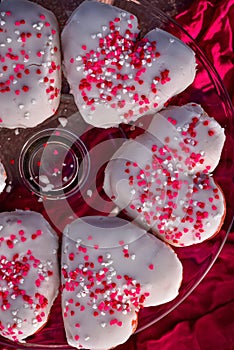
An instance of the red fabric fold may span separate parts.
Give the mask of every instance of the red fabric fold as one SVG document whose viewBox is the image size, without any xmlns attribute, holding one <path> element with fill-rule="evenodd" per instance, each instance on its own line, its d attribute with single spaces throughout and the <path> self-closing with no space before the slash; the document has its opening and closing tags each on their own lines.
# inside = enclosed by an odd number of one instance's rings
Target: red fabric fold
<svg viewBox="0 0 234 350">
<path fill-rule="evenodd" d="M 184 350 L 190 349 L 195 350 L 234 350 L 234 252 L 234 226 L 232 232 L 229 236 L 227 242 L 215 263 L 205 278 L 186 300 L 167 316 L 149 328 L 139 333 L 132 336 L 126 344 L 118 347 L 118 350 L 171 350 L 173 349 Z M 234 70 L 233 63 L 234 59 L 233 48 L 234 18 L 234 0 L 219 0 L 209 1 L 201 0 L 199 1 L 194 1 L 190 8 L 175 18 L 196 41 L 208 58 L 213 64 L 221 77 L 228 92 L 234 103 Z"/>
<path fill-rule="evenodd" d="M 213 63 L 229 93 L 233 103 L 234 103 L 234 91 L 233 87 L 234 73 L 234 59 L 233 44 L 234 40 L 233 36 L 234 32 L 234 0 L 218 0 L 210 1 L 202 0 L 200 1 L 194 1 L 190 9 L 176 16 L 177 22 L 181 24 L 184 28 L 196 41 L 206 54 L 209 60 Z"/>
</svg>

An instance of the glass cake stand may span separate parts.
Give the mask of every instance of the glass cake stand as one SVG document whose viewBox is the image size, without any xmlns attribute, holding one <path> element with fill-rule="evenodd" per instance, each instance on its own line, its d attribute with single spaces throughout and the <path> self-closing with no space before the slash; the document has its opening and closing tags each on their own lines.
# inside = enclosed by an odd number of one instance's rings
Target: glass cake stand
<svg viewBox="0 0 234 350">
<path fill-rule="evenodd" d="M 56 231 L 60 238 L 65 225 L 78 217 L 90 215 L 119 215 L 117 208 L 107 197 L 102 189 L 104 168 L 111 156 L 127 138 L 134 137 L 138 129 L 133 126 L 122 125 L 118 128 L 113 128 L 105 130 L 94 128 L 83 121 L 68 89 L 67 82 L 63 79 L 63 93 L 57 113 L 36 128 L 15 130 L 1 129 L 0 135 L 1 159 L 6 169 L 8 176 L 6 189 L 0 196 L 0 208 L 1 212 L 19 209 L 30 209 L 42 213 Z M 175 249 L 184 266 L 184 276 L 178 297 L 173 301 L 160 306 L 141 310 L 137 332 L 141 331 L 155 323 L 167 315 L 181 303 L 194 289 L 201 281 L 214 263 L 224 245 L 233 221 L 234 209 L 232 201 L 234 197 L 234 184 L 232 179 L 234 172 L 234 129 L 232 104 L 218 74 L 194 41 L 178 24 L 155 7 L 144 1 L 139 4 L 127 1 L 115 1 L 114 5 L 129 11 L 138 17 L 143 33 L 158 26 L 175 35 L 187 44 L 195 51 L 197 60 L 197 73 L 194 83 L 182 93 L 172 99 L 169 103 L 181 105 L 191 101 L 201 104 L 208 114 L 216 119 L 225 130 L 226 140 L 220 162 L 213 175 L 216 181 L 223 190 L 226 200 L 227 211 L 225 220 L 219 233 L 212 239 L 195 246 Z M 1 349 L 70 349 L 66 341 L 60 304 L 61 300 L 59 294 L 52 308 L 48 322 L 42 330 L 27 339 L 24 344 L 14 343 L 0 337 Z M 59 21 L 61 29 L 71 13 L 81 1 L 70 0 L 64 1 L 49 1 L 38 0 L 37 2 L 54 11 Z M 142 118 L 134 124 L 143 128 L 148 126 L 143 124 L 146 119 Z M 57 159 L 55 153 L 60 155 Z M 44 148 L 45 142 L 48 147 Z"/>
</svg>

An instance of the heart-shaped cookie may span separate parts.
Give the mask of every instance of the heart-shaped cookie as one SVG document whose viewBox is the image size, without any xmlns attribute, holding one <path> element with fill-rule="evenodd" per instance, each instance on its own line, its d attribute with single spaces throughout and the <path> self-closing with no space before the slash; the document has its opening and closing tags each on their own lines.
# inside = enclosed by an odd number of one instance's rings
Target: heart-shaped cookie
<svg viewBox="0 0 234 350">
<path fill-rule="evenodd" d="M 139 310 L 143 307 L 158 305 L 170 301 L 176 297 L 182 280 L 182 266 L 174 251 L 167 245 L 142 229 L 125 220 L 115 217 L 96 217 L 86 217 L 78 219 L 66 227 L 63 237 L 62 254 L 62 309 L 65 329 L 68 343 L 76 348 L 101 349 L 110 349 L 126 341 L 134 331 L 137 325 L 137 318 Z"/>
<path fill-rule="evenodd" d="M 59 34 L 57 21 L 53 13 L 38 5 L 36 3 L 25 0 L 9 0 L 0 2 L 0 43 L 1 47 L 0 54 L 0 127 L 12 128 L 23 127 L 34 127 L 55 113 L 60 101 L 61 75 L 61 67 Z"/>
<path fill-rule="evenodd" d="M 125 210 L 128 216 L 146 228 L 151 230 L 162 239 L 175 246 L 186 246 L 201 242 L 213 236 L 221 227 L 225 214 L 225 201 L 221 191 L 209 173 L 218 164 L 225 138 L 223 130 L 216 121 L 205 113 L 200 106 L 192 104 L 181 107 L 172 107 L 154 115 L 148 131 L 132 140 L 126 141 L 114 155 L 108 164 L 105 171 L 104 189 L 106 193 L 115 203 L 119 207 Z"/>
<path fill-rule="evenodd" d="M 0 213 L 0 306 L 1 310 L 0 317 L 0 335 L 14 341 L 20 341 L 40 330 L 47 321 L 52 304 L 58 293 L 59 281 L 58 261 L 57 260 L 58 238 L 44 218 L 38 213 L 27 211 L 18 211 L 14 212 Z"/>
<path fill-rule="evenodd" d="M 62 45 L 64 56 L 64 70 L 79 110 L 86 122 L 98 127 L 106 128 L 133 121 L 145 114 L 150 110 L 160 110 L 168 99 L 182 91 L 193 82 L 195 75 L 195 59 L 194 52 L 180 40 L 168 33 L 158 28 L 149 32 L 145 37 L 140 38 L 137 18 L 133 15 L 116 7 L 94 1 L 84 1 L 72 14 L 62 33 Z"/>
</svg>

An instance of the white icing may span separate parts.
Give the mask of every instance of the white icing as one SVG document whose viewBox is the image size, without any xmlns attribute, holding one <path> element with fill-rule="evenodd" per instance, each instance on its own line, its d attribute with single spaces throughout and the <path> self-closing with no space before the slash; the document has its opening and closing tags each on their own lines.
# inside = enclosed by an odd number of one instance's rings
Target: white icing
<svg viewBox="0 0 234 350">
<path fill-rule="evenodd" d="M 28 211 L 17 211 L 13 212 L 6 212 L 0 214 L 1 235 L 0 240 L 0 287 L 1 299 L 0 305 L 1 309 L 0 318 L 0 334 L 9 339 L 15 341 L 21 341 L 39 330 L 47 321 L 52 304 L 58 293 L 59 281 L 59 274 L 57 257 L 58 241 L 57 236 L 43 217 L 39 213 Z"/>
<path fill-rule="evenodd" d="M 159 112 L 153 117 L 152 121 L 147 130 L 150 134 L 151 133 L 171 149 L 178 149 L 178 155 L 183 159 L 179 161 L 176 153 L 174 153 L 173 158 L 176 164 L 181 170 L 193 173 L 206 170 L 212 173 L 218 164 L 225 141 L 225 137 L 224 130 L 214 118 L 208 116 L 207 114 L 200 105 L 193 103 L 189 103 L 183 106 L 171 106 Z M 199 156 L 199 161 L 192 161 L 191 157 L 191 153 L 194 153 Z M 195 123 L 192 121 L 196 117 Z M 169 119 L 171 123 L 167 123 Z M 169 136 L 169 140 L 165 141 Z M 182 142 L 183 147 L 180 146 Z"/>
<path fill-rule="evenodd" d="M 60 99 L 61 77 L 61 73 L 60 69 L 61 65 L 60 52 L 59 33 L 57 21 L 53 13 L 34 3 L 26 0 L 8 0 L 0 2 L 0 19 L 2 22 L 1 29 L 4 30 L 0 33 L 2 43 L 0 57 L 0 102 L 1 106 L 0 117 L 0 127 L 14 128 L 21 127 L 33 127 L 41 123 L 56 112 Z"/>
<path fill-rule="evenodd" d="M 0 193 L 3 192 L 4 189 L 6 185 L 6 181 L 7 177 L 5 169 L 2 163 L 0 161 Z"/>
<path fill-rule="evenodd" d="M 106 128 L 117 125 L 123 122 L 128 123 L 137 119 L 151 110 L 160 110 L 169 98 L 182 91 L 193 82 L 195 75 L 195 59 L 194 52 L 181 41 L 163 30 L 156 29 L 147 34 L 144 41 L 138 42 L 138 46 L 144 56 L 139 61 L 139 66 L 137 66 L 138 55 L 136 47 L 136 39 L 139 33 L 137 18 L 131 14 L 116 7 L 93 1 L 84 1 L 74 12 L 63 30 L 61 38 L 64 55 L 64 69 L 78 108 L 86 122 L 95 126 Z M 112 35 L 116 40 L 116 44 L 108 43 Z M 81 87 L 84 82 L 91 85 L 87 88 Z M 89 105 L 83 98 L 93 99 Z M 153 83 L 158 91 L 154 92 L 152 87 Z M 100 65 L 102 72 L 96 71 Z M 89 65 L 84 60 L 88 57 Z M 110 20 L 114 25 L 110 28 Z M 114 34 L 116 29 L 120 34 Z M 130 29 L 130 34 L 125 31 Z M 121 65 L 116 67 L 116 63 Z M 94 51 L 88 56 L 91 51 Z"/>
<path fill-rule="evenodd" d="M 225 138 L 223 130 L 214 119 L 207 116 L 200 106 L 190 104 L 182 107 L 171 107 L 153 116 L 149 129 L 144 134 L 124 143 L 113 156 L 105 169 L 104 189 L 106 193 L 120 209 L 124 209 L 132 219 L 147 229 L 151 229 L 154 233 L 167 242 L 176 246 L 186 246 L 201 242 L 211 237 L 220 229 L 225 213 L 225 202 L 222 192 L 208 172 L 213 170 L 218 163 Z M 198 142 L 193 146 L 189 146 L 184 142 L 187 136 L 180 131 L 186 123 L 190 124 L 191 118 L 198 118 L 191 131 L 197 135 L 192 138 Z M 186 161 L 191 158 L 195 161 L 193 166 Z M 171 124 L 171 119 L 179 122 L 175 125 Z M 208 121 L 208 126 L 202 123 Z M 212 135 L 207 134 L 212 129 Z M 188 147 L 188 153 L 183 150 Z"/>
<path fill-rule="evenodd" d="M 142 229 L 125 220 L 117 218 L 95 216 L 78 219 L 66 227 L 63 237 L 62 252 L 62 309 L 67 340 L 70 345 L 78 348 L 101 349 L 109 349 L 126 341 L 135 329 L 137 322 L 137 314 L 140 307 L 155 306 L 170 301 L 176 297 L 182 280 L 182 266 L 173 250 L 167 245 Z M 132 293 L 132 297 L 128 296 L 126 290 Z M 104 289 L 103 294 L 97 290 Z M 141 295 L 145 296 L 140 302 Z M 115 310 L 111 315 L 110 310 Z"/>
</svg>

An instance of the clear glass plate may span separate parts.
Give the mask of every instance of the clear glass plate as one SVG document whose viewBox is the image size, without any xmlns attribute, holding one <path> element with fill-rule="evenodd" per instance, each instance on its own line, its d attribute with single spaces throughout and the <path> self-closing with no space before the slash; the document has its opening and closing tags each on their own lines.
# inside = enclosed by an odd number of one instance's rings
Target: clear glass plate
<svg viewBox="0 0 234 350">
<path fill-rule="evenodd" d="M 106 130 L 94 128 L 86 124 L 81 118 L 68 89 L 67 82 L 63 80 L 63 94 L 59 109 L 55 115 L 34 129 L 19 129 L 18 131 L 3 129 L 0 132 L 1 159 L 7 171 L 7 188 L 0 196 L 0 211 L 6 211 L 28 208 L 42 213 L 54 228 L 60 237 L 64 226 L 78 216 L 93 215 L 114 215 L 119 214 L 115 207 L 105 195 L 102 189 L 103 173 L 106 163 L 118 147 L 123 143 L 125 139 L 133 136 L 137 131 L 133 127 L 124 125 L 119 128 L 114 128 Z M 176 252 L 183 263 L 184 271 L 184 276 L 178 297 L 173 301 L 158 307 L 153 307 L 141 310 L 137 332 L 141 331 L 163 318 L 179 305 L 194 289 L 201 281 L 214 263 L 224 244 L 232 225 L 234 212 L 233 200 L 234 196 L 233 176 L 234 172 L 234 134 L 233 111 L 231 102 L 219 76 L 198 46 L 186 32 L 175 22 L 147 1 L 143 1 L 139 4 L 127 1 L 115 1 L 114 5 L 134 13 L 139 19 L 144 33 L 156 27 L 164 29 L 181 39 L 195 51 L 198 65 L 196 78 L 193 84 L 182 93 L 171 100 L 170 104 L 184 104 L 188 102 L 194 102 L 198 103 L 225 128 L 226 140 L 220 162 L 213 175 L 215 179 L 222 189 L 226 198 L 227 210 L 226 218 L 221 230 L 214 238 L 199 245 L 183 248 L 175 248 Z M 45 327 L 36 334 L 27 339 L 24 344 L 14 343 L 0 337 L 0 343 L 3 349 L 70 349 L 66 342 L 60 303 L 60 295 L 52 308 L 49 320 Z M 51 1 L 39 0 L 37 2 L 50 9 L 55 13 L 62 28 L 68 17 L 81 1 L 71 0 L 55 0 Z M 43 172 L 53 180 L 53 188 L 46 189 L 44 183 L 40 181 L 39 164 L 43 166 Z M 64 159 L 60 160 L 60 164 L 51 164 L 50 157 L 55 151 L 57 146 L 63 151 Z M 42 153 L 41 148 L 46 141 L 50 143 L 49 153 Z M 144 125 L 142 118 L 139 125 Z M 39 180 L 32 182 L 30 178 Z"/>
</svg>

